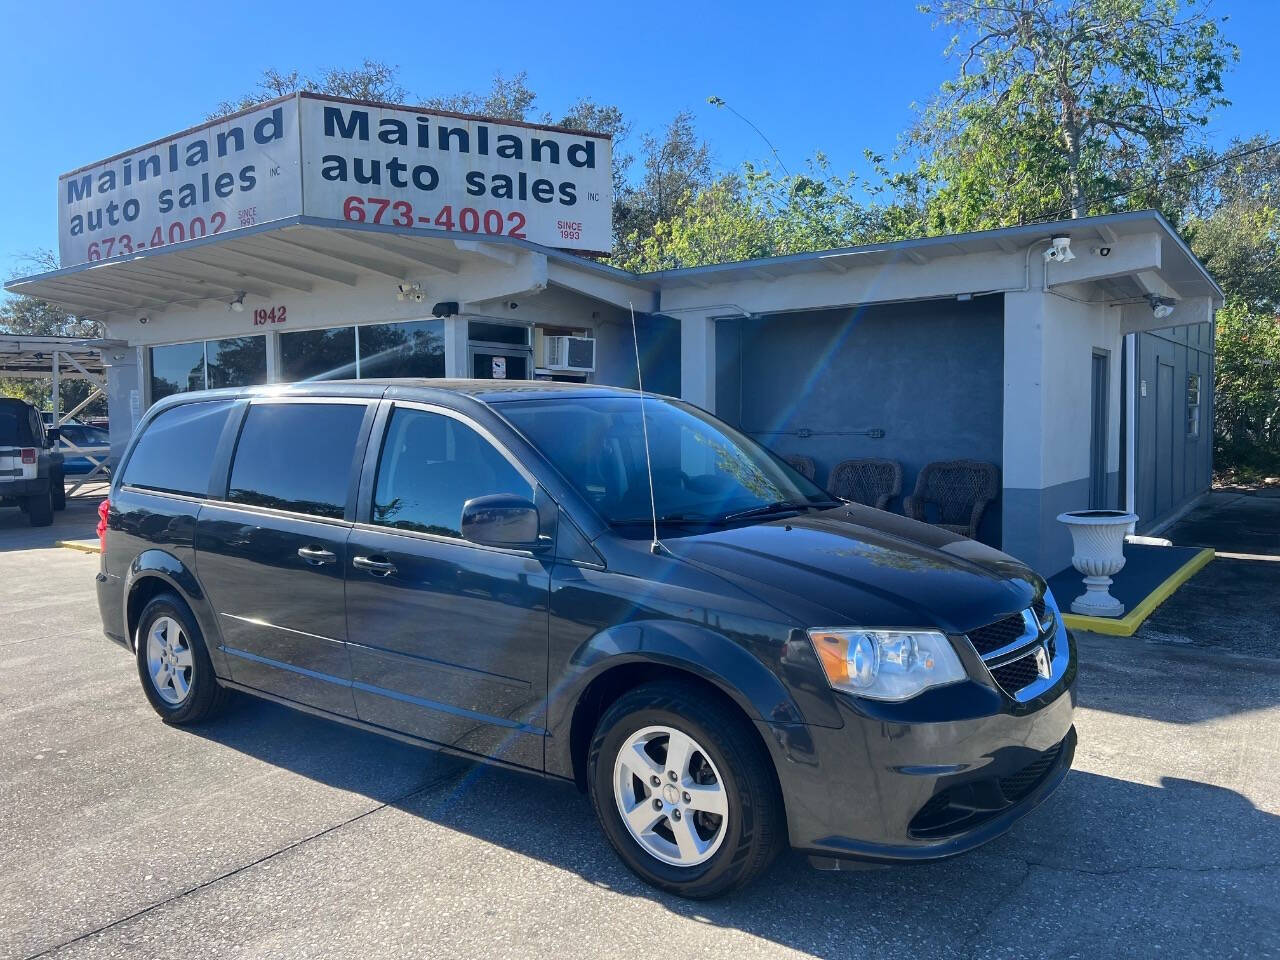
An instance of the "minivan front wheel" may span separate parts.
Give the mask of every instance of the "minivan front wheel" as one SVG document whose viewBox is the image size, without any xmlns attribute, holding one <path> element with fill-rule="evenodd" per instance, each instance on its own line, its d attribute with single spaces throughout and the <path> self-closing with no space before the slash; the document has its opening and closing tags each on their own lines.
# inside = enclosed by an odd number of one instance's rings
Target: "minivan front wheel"
<svg viewBox="0 0 1280 960">
<path fill-rule="evenodd" d="M 782 844 L 783 818 L 780 799 L 767 759 L 753 733 L 733 708 L 687 683 L 659 682 L 638 687 L 618 700 L 599 722 L 589 756 L 591 799 L 608 839 L 629 868 L 647 882 L 677 895 L 701 899 L 721 895 L 749 883 L 767 867 Z"/>
<path fill-rule="evenodd" d="M 177 725 L 193 724 L 209 718 L 221 707 L 226 693 L 217 682 L 200 630 L 186 604 L 174 594 L 161 593 L 148 603 L 139 617 L 136 639 L 137 666 L 145 694 L 155 710 L 166 722 Z"/>
</svg>

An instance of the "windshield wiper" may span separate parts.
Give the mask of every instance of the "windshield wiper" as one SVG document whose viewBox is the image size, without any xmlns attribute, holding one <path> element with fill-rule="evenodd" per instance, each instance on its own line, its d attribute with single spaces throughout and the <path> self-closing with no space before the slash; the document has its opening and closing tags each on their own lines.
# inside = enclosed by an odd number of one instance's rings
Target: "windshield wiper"
<svg viewBox="0 0 1280 960">
<path fill-rule="evenodd" d="M 724 515 L 717 519 L 724 521 L 729 521 L 748 518 L 803 511 L 812 508 L 827 508 L 840 505 L 835 501 L 803 502 L 787 500 L 781 500 Z"/>
</svg>

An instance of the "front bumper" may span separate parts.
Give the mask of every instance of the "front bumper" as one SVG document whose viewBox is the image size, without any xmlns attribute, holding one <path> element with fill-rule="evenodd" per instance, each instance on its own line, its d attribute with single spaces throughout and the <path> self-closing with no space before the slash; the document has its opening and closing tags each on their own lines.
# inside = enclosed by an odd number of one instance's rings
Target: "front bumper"
<svg viewBox="0 0 1280 960">
<path fill-rule="evenodd" d="M 1028 702 L 1017 702 L 993 685 L 972 681 L 932 691 L 904 704 L 876 704 L 838 697 L 843 727 L 761 723 L 761 731 L 774 754 L 787 812 L 791 847 L 816 856 L 895 862 L 930 860 L 962 853 L 999 836 L 1051 794 L 1070 770 L 1076 743 L 1073 721 L 1076 669 L 1074 641 L 1062 627 L 1053 683 Z"/>
</svg>

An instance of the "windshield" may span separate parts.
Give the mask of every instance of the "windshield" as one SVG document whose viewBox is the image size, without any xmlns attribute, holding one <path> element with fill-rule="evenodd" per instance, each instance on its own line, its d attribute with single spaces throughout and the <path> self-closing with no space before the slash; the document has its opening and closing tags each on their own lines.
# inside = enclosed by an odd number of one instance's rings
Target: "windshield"
<svg viewBox="0 0 1280 960">
<path fill-rule="evenodd" d="M 725 522 L 740 514 L 766 515 L 776 511 L 834 505 L 833 498 L 753 440 L 691 405 L 665 398 L 648 397 L 644 403 L 653 465 L 654 500 L 660 522 Z M 606 522 L 617 525 L 650 523 L 650 505 L 639 397 L 610 397 L 507 401 L 499 404 L 501 413 L 543 453 L 579 493 L 594 506 Z"/>
</svg>

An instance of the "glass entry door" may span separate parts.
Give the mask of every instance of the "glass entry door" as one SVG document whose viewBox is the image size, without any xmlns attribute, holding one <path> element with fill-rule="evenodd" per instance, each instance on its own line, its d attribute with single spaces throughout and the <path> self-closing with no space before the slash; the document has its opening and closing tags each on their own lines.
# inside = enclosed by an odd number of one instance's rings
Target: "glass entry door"
<svg viewBox="0 0 1280 960">
<path fill-rule="evenodd" d="M 471 377 L 478 379 L 501 379 L 522 380 L 529 379 L 529 370 L 530 354 L 523 352 L 511 352 L 488 346 L 473 346 L 470 351 L 471 355 Z"/>
</svg>

